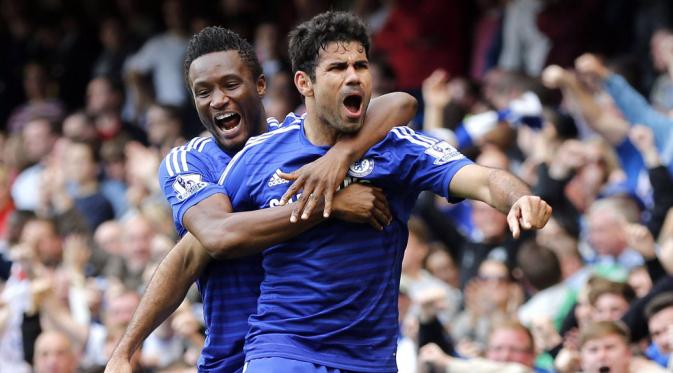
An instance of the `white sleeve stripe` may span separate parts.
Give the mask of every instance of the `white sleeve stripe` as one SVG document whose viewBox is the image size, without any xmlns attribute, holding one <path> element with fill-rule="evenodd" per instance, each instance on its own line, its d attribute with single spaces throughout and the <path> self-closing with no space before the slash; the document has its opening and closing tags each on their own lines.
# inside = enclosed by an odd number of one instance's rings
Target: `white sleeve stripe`
<svg viewBox="0 0 673 373">
<path fill-rule="evenodd" d="M 197 137 L 193 139 L 188 143 L 187 148 L 186 150 L 189 151 L 194 147 L 195 142 L 199 140 L 199 138 Z"/>
<path fill-rule="evenodd" d="M 409 135 L 401 133 L 396 127 L 392 131 L 398 138 L 406 140 L 414 144 L 419 145 L 425 148 L 429 148 L 431 145 L 426 142 L 420 141 L 417 139 Z"/>
<path fill-rule="evenodd" d="M 183 171 L 188 171 L 188 165 L 186 159 L 187 151 L 182 151 L 181 154 L 181 160 L 183 168 Z"/>
<path fill-rule="evenodd" d="M 229 163 L 223 172 L 218 182 L 219 185 L 223 185 L 224 182 L 232 166 L 236 164 L 239 158 L 249 149 L 253 146 L 262 143 L 267 139 L 275 135 L 293 130 L 300 129 L 301 127 L 297 125 L 290 125 L 292 126 L 283 127 L 275 131 L 264 134 L 255 138 L 250 138 L 255 142 L 249 141 L 243 149 L 236 154 Z"/>
<path fill-rule="evenodd" d="M 171 177 L 175 175 L 171 167 L 170 158 L 170 153 L 164 160 L 166 167 L 168 173 Z"/>
<path fill-rule="evenodd" d="M 193 147 L 195 149 L 200 146 L 206 141 L 210 138 L 200 137 L 199 138 L 195 143 Z"/>
<path fill-rule="evenodd" d="M 180 173 L 181 171 L 179 166 L 177 156 L 178 158 L 178 151 L 176 151 L 172 153 L 172 161 L 174 169 L 176 173 Z"/>
<path fill-rule="evenodd" d="M 397 127 L 400 129 L 401 133 L 403 133 L 416 139 L 416 140 L 425 142 L 429 144 L 430 145 L 434 145 L 437 141 L 434 139 L 422 135 L 417 133 L 410 128 L 406 127 Z"/>
<path fill-rule="evenodd" d="M 202 152 L 206 144 L 212 141 L 212 138 L 207 138 L 199 144 L 198 152 Z"/>
</svg>

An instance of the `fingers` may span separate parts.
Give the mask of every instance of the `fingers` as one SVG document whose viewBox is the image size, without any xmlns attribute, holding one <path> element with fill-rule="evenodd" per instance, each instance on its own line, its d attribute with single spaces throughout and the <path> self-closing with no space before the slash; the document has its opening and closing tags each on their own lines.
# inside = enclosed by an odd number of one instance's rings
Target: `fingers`
<svg viewBox="0 0 673 373">
<path fill-rule="evenodd" d="M 510 230 L 512 233 L 513 238 L 518 239 L 520 235 L 519 217 L 521 213 L 518 204 L 515 204 L 510 211 L 507 216 L 507 220 Z"/>
<path fill-rule="evenodd" d="M 304 191 L 301 195 L 301 196 L 295 204 L 294 202 L 294 208 L 293 208 L 290 220 L 293 223 L 298 221 L 300 215 L 304 209 L 304 205 L 305 206 L 310 195 L 305 189 Z"/>
<path fill-rule="evenodd" d="M 279 170 L 277 172 L 278 176 L 282 178 L 283 179 L 290 181 L 294 181 L 298 179 L 300 177 L 300 173 L 301 169 L 297 171 L 296 172 L 286 173 Z"/>
<path fill-rule="evenodd" d="M 325 191 L 325 204 L 323 213 L 323 217 L 325 218 L 329 218 L 331 214 L 332 210 L 332 206 L 334 194 L 335 192 L 335 188 L 328 187 Z"/>
<path fill-rule="evenodd" d="M 382 189 L 378 188 L 373 188 L 373 193 L 375 197 L 374 204 L 377 210 L 381 212 L 385 218 L 385 220 L 381 222 L 385 225 L 389 225 L 392 220 L 392 216 L 386 196 Z"/>
<path fill-rule="evenodd" d="M 279 171 L 278 175 L 282 178 L 288 180 L 295 180 L 281 198 L 280 205 L 283 206 L 295 195 L 302 189 L 307 179 L 303 176 L 296 177 L 296 173 L 287 174 Z"/>
<path fill-rule="evenodd" d="M 307 220 L 318 202 L 321 198 L 324 190 L 323 184 L 319 184 L 312 190 L 305 188 L 304 192 L 308 195 L 307 201 L 301 217 L 303 220 Z"/>
<path fill-rule="evenodd" d="M 520 199 L 520 215 L 519 219 L 521 228 L 526 229 L 531 229 L 532 225 L 531 224 L 532 211 L 532 207 L 530 203 L 530 200 L 526 198 L 527 199 Z"/>
</svg>

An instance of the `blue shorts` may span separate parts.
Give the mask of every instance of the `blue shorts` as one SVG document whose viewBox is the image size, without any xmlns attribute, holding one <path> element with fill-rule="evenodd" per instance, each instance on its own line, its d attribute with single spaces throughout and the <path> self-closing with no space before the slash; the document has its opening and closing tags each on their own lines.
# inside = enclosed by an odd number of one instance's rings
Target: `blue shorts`
<svg viewBox="0 0 673 373">
<path fill-rule="evenodd" d="M 269 357 L 267 358 L 263 358 L 253 359 L 247 362 L 243 370 L 243 373 L 350 373 L 350 372 L 336 368 L 332 368 L 313 363 L 291 359 L 278 357 Z"/>
</svg>

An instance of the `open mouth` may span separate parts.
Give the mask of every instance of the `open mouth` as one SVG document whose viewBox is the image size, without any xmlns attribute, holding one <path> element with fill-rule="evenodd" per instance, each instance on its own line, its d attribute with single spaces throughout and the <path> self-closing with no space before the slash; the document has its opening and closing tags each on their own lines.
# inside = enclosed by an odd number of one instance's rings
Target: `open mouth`
<svg viewBox="0 0 673 373">
<path fill-rule="evenodd" d="M 236 128 L 240 123 L 241 118 L 240 114 L 233 112 L 227 112 L 218 114 L 214 117 L 214 121 L 217 128 L 224 132 L 230 131 Z"/>
<path fill-rule="evenodd" d="M 611 371 L 610 367 L 604 366 L 603 366 L 599 368 L 598 372 L 601 373 L 609 373 Z"/>
<path fill-rule="evenodd" d="M 360 94 L 352 94 L 345 97 L 343 103 L 348 115 L 354 117 L 359 117 L 362 111 L 362 105 L 363 99 Z"/>
</svg>

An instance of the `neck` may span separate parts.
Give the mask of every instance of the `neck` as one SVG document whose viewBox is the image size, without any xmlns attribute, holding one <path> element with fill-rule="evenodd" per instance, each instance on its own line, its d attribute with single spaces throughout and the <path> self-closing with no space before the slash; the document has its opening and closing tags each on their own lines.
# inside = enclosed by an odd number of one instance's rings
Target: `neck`
<svg viewBox="0 0 673 373">
<path fill-rule="evenodd" d="M 307 138 L 313 145 L 320 146 L 331 146 L 335 144 L 337 139 L 338 134 L 337 130 L 324 121 L 316 114 L 316 110 L 312 110 L 307 106 L 307 114 L 304 122 L 304 126 Z"/>
</svg>

